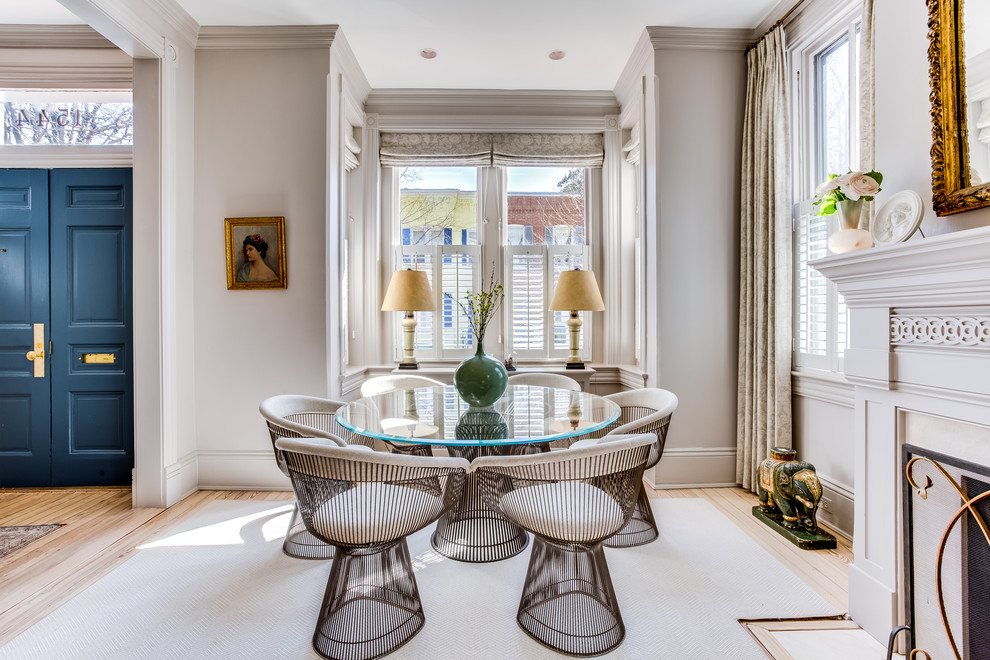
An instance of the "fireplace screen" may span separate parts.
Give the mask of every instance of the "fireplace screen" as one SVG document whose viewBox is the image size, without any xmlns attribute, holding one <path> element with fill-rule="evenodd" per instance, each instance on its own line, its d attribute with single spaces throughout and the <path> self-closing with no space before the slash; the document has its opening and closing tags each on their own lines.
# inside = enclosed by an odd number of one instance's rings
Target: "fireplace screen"
<svg viewBox="0 0 990 660">
<path fill-rule="evenodd" d="M 932 659 L 990 660 L 990 504 L 990 469 L 955 458 L 910 445 L 903 445 L 906 594 L 907 623 L 911 628 L 916 657 L 923 658 L 922 650 Z"/>
</svg>

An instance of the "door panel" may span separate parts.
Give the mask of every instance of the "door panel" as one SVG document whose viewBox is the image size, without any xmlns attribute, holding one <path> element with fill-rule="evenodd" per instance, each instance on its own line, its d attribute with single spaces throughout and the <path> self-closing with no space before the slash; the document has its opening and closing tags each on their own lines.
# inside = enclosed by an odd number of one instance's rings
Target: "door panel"
<svg viewBox="0 0 990 660">
<path fill-rule="evenodd" d="M 49 240 L 48 231 L 49 209 L 48 172 L 43 170 L 0 170 L 0 486 L 21 486 L 48 485 L 50 478 L 51 451 L 50 363 L 46 365 L 46 378 L 34 378 L 34 364 L 25 355 L 33 349 L 33 324 L 38 323 L 49 329 Z"/>
<path fill-rule="evenodd" d="M 133 465 L 133 416 L 131 278 L 131 170 L 53 170 L 51 174 L 51 281 L 52 337 L 57 349 L 52 356 L 52 485 L 91 485 L 130 484 Z"/>
</svg>

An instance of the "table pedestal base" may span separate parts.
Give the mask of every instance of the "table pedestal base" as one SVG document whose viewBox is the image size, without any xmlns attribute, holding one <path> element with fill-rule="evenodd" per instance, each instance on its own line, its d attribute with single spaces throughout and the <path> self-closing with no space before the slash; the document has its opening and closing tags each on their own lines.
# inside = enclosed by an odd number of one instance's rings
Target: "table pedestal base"
<svg viewBox="0 0 990 660">
<path fill-rule="evenodd" d="M 451 559 L 475 563 L 496 561 L 512 557 L 525 549 L 529 541 L 528 535 L 524 530 L 508 521 L 504 516 L 487 506 L 482 499 L 478 483 L 474 474 L 468 474 L 463 494 L 458 504 L 439 518 L 430 542 L 437 552 Z M 472 460 L 482 455 L 505 455 L 519 452 L 519 446 L 447 446 L 448 454 Z"/>
</svg>

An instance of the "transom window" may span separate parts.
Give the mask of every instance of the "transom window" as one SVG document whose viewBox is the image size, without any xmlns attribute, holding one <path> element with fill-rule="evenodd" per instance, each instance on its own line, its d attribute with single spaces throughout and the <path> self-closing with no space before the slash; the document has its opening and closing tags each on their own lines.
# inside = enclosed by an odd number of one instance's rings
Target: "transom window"
<svg viewBox="0 0 990 660">
<path fill-rule="evenodd" d="M 3 108 L 3 134 L 2 145 L 25 146 L 58 145 L 124 146 L 133 144 L 133 106 L 130 92 L 112 91 L 70 91 L 0 90 L 0 102 Z"/>
</svg>

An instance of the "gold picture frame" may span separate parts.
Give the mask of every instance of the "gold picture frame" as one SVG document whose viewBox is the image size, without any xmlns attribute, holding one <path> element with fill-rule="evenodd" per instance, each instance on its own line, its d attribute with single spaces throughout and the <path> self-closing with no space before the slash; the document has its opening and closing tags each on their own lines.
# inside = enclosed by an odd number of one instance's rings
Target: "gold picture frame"
<svg viewBox="0 0 990 660">
<path fill-rule="evenodd" d="M 284 217 L 255 217 L 251 218 L 225 218 L 225 231 L 227 282 L 227 289 L 256 289 L 287 288 L 287 266 L 284 235 Z"/>
<path fill-rule="evenodd" d="M 928 55 L 931 92 L 932 142 L 931 150 L 933 207 L 938 217 L 978 208 L 990 206 L 990 183 L 970 186 L 967 124 L 965 54 L 962 25 L 961 4 L 958 0 L 927 0 L 929 15 L 929 46 Z"/>
</svg>

